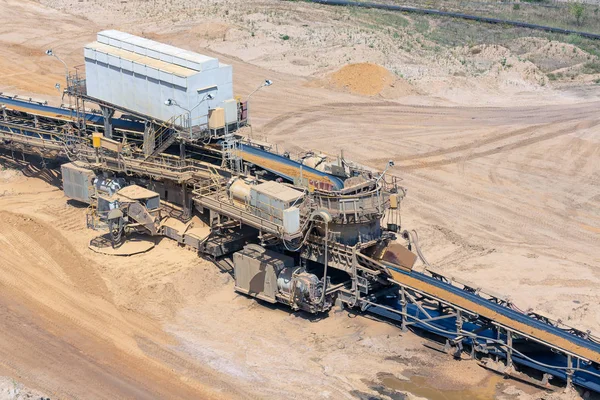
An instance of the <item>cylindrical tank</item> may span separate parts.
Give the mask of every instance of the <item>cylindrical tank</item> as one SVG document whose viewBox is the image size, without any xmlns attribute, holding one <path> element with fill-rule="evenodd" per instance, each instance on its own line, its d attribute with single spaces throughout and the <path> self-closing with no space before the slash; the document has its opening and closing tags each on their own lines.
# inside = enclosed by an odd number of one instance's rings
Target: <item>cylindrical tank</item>
<svg viewBox="0 0 600 400">
<path fill-rule="evenodd" d="M 231 180 L 229 184 L 229 193 L 231 197 L 235 200 L 245 203 L 249 202 L 250 200 L 251 185 L 244 181 L 242 178 L 236 177 Z"/>
<path fill-rule="evenodd" d="M 93 181 L 95 187 L 97 192 L 105 193 L 111 196 L 126 185 L 125 179 L 121 178 L 110 178 L 101 176 L 97 176 Z"/>
<path fill-rule="evenodd" d="M 295 285 L 295 294 L 301 298 L 306 298 L 308 299 L 314 297 L 318 294 L 320 296 L 321 292 L 319 292 L 320 280 L 316 275 L 307 272 L 301 267 L 286 267 L 281 270 L 277 277 L 277 287 L 281 293 L 289 294 L 292 290 L 293 285 Z M 294 272 L 296 275 L 295 279 L 291 279 Z"/>
<path fill-rule="evenodd" d="M 277 278 L 277 285 L 280 292 L 288 294 L 291 292 L 292 279 L 292 275 L 295 270 L 299 269 L 299 267 L 287 267 L 282 269 Z"/>
</svg>

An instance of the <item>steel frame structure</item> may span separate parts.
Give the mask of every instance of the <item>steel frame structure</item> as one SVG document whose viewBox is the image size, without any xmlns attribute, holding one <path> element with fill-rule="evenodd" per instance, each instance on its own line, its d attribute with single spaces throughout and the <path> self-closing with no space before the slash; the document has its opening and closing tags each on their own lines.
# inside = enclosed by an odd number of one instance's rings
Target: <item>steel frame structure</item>
<svg viewBox="0 0 600 400">
<path fill-rule="evenodd" d="M 62 119 L 10 110 L 3 108 L 0 117 L 0 147 L 48 157 L 83 161 L 89 168 L 175 182 L 181 185 L 184 195 L 191 187 L 194 203 L 219 215 L 220 225 L 246 225 L 257 229 L 261 238 L 270 236 L 284 243 L 295 243 L 304 249 L 299 258 L 319 263 L 325 258 L 325 265 L 347 273 L 350 280 L 327 286 L 327 294 L 337 294 L 340 303 L 394 321 L 403 330 L 419 328 L 445 340 L 444 349 L 458 356 L 467 351 L 472 358 L 480 360 L 486 367 L 506 375 L 546 388 L 551 377 L 558 377 L 570 385 L 575 384 L 600 392 L 600 340 L 592 335 L 535 313 L 525 313 L 517 309 L 508 299 L 482 290 L 468 283 L 445 277 L 442 273 L 429 268 L 423 273 L 398 269 L 368 256 L 362 251 L 375 245 L 377 240 L 350 246 L 335 242 L 329 236 L 310 235 L 308 229 L 305 236 L 285 236 L 280 226 L 234 206 L 229 199 L 223 196 L 222 189 L 233 172 L 220 166 L 189 159 L 175 159 L 160 155 L 148 158 L 144 154 L 126 155 L 105 151 L 98 155 L 90 146 L 88 118 L 83 111 L 84 100 L 82 97 L 75 119 L 67 123 Z M 530 367 L 544 374 L 541 380 L 532 380 L 517 372 L 516 367 Z M 378 199 L 373 201 L 373 216 L 379 218 L 387 206 Z M 353 209 L 342 208 L 337 218 L 346 223 L 346 212 L 352 214 Z M 467 305 L 476 303 L 481 309 L 492 310 L 486 314 Z M 427 283 L 432 290 L 416 287 L 415 282 Z M 75 76 L 73 85 L 81 85 L 81 80 Z M 305 218 L 302 223 L 307 230 L 310 220 Z M 535 327 L 530 333 L 521 326 Z M 464 299 L 467 306 L 460 304 Z M 222 217 L 230 222 L 220 221 Z M 511 319 L 520 323 L 510 323 Z"/>
</svg>

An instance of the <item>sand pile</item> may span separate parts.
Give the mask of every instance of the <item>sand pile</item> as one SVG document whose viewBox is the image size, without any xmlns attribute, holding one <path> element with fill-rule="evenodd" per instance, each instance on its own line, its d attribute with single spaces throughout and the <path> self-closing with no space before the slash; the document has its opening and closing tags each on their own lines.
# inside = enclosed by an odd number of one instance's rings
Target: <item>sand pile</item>
<svg viewBox="0 0 600 400">
<path fill-rule="evenodd" d="M 335 88 L 347 90 L 352 93 L 369 96 L 379 95 L 386 87 L 394 84 L 396 80 L 395 76 L 385 68 L 379 65 L 371 63 L 359 63 L 346 65 L 330 75 L 330 82 Z"/>
<path fill-rule="evenodd" d="M 23 174 L 19 171 L 11 169 L 4 169 L 0 168 L 0 182 L 6 183 L 11 182 L 23 176 Z"/>
</svg>

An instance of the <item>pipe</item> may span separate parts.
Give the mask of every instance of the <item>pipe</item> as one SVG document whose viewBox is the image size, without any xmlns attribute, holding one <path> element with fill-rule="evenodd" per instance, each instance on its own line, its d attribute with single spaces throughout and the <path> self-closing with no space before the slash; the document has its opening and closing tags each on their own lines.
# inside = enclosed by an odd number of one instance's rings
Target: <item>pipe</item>
<svg viewBox="0 0 600 400">
<path fill-rule="evenodd" d="M 342 0 L 305 0 L 309 2 L 326 5 L 343 6 L 350 6 L 366 8 L 383 9 L 381 10 L 408 12 L 433 15 L 443 16 L 468 20 L 493 24 L 501 24 L 531 29 L 564 34 L 576 34 L 580 36 L 592 39 L 600 39 L 600 34 L 596 34 L 554 27 L 540 25 L 523 22 L 486 17 L 477 16 L 455 12 L 449 12 L 432 9 L 425 9 L 406 6 L 382 4 L 366 2 L 361 2 Z"/>
<path fill-rule="evenodd" d="M 422 252 L 420 248 L 418 237 L 416 230 L 411 231 L 406 230 L 402 232 L 402 236 L 410 242 L 408 243 L 414 245 L 415 249 L 416 252 L 420 259 L 426 267 L 431 267 L 430 263 L 427 261 Z"/>
<path fill-rule="evenodd" d="M 327 286 L 327 280 L 328 258 L 328 226 L 329 222 L 325 220 L 325 244 L 324 263 L 323 284 L 323 290 L 321 298 L 319 302 L 319 304 L 323 304 L 324 302 Z"/>
</svg>

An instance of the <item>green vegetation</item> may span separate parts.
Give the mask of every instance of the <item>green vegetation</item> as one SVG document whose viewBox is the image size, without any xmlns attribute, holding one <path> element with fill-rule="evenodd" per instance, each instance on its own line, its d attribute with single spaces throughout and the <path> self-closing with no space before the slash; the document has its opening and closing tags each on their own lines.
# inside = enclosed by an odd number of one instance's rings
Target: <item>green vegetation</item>
<svg viewBox="0 0 600 400">
<path fill-rule="evenodd" d="M 577 25 L 581 26 L 582 21 L 586 10 L 583 4 L 579 2 L 574 2 L 570 4 L 570 10 L 571 14 L 575 17 Z"/>
<path fill-rule="evenodd" d="M 515 3 L 511 1 L 483 0 L 470 1 L 452 0 L 428 0 L 424 2 L 420 0 L 388 0 L 389 3 L 454 12 L 458 12 L 485 17 L 498 18 L 567 29 L 580 30 L 592 33 L 600 33 L 600 7 L 596 4 L 585 3 L 580 0 L 574 3 L 543 0 L 524 0 L 520 3 Z"/>
<path fill-rule="evenodd" d="M 582 72 L 586 74 L 595 74 L 600 73 L 600 62 L 598 61 L 591 61 L 586 63 L 585 63 L 583 67 Z"/>
<path fill-rule="evenodd" d="M 404 13 L 394 12 L 381 12 L 381 10 L 369 9 L 361 9 L 359 10 L 355 7 L 351 7 L 357 10 L 359 15 L 364 15 L 368 17 L 368 22 L 364 23 L 366 27 L 372 29 L 377 29 L 380 27 L 385 27 L 400 28 L 409 26 L 409 19 L 405 17 Z"/>
<path fill-rule="evenodd" d="M 282 34 L 281 36 L 280 34 L 280 39 L 286 41 L 290 39 L 290 36 L 286 34 Z"/>
<path fill-rule="evenodd" d="M 564 74 L 560 72 L 556 73 L 551 73 L 547 74 L 547 78 L 548 77 L 550 81 L 555 81 L 563 78 L 564 76 Z"/>
<path fill-rule="evenodd" d="M 406 26 L 413 29 L 426 39 L 442 47 L 466 46 L 474 46 L 482 44 L 497 44 L 512 48 L 511 42 L 520 37 L 537 37 L 574 45 L 594 56 L 600 57 L 600 40 L 588 39 L 575 34 L 567 35 L 534 30 L 510 26 L 482 23 L 454 18 L 413 14 L 405 16 L 405 14 L 388 11 L 351 8 L 351 15 L 359 19 L 364 25 L 375 31 L 385 30 L 391 32 L 391 36 L 398 40 L 402 35 L 397 30 L 399 20 L 402 27 Z M 591 18 L 586 18 L 583 23 L 585 25 L 590 23 Z M 592 19 L 597 21 L 600 33 L 600 22 L 596 16 Z M 573 19 L 568 12 L 566 18 Z M 555 13 L 556 9 L 551 9 L 550 13 Z"/>
</svg>

